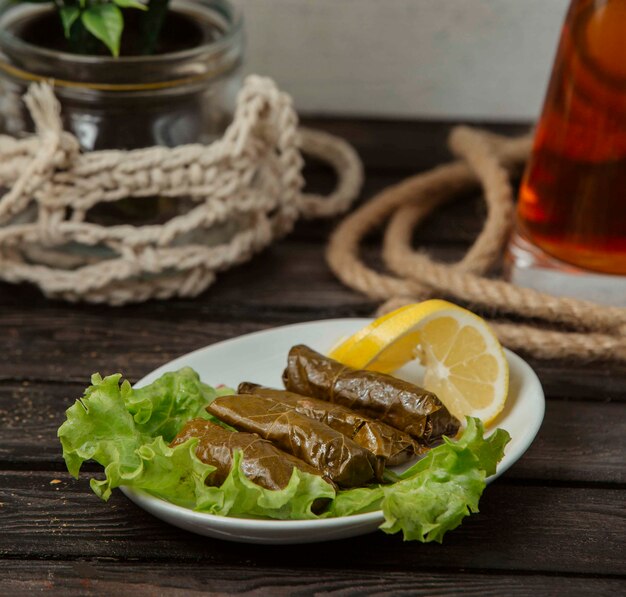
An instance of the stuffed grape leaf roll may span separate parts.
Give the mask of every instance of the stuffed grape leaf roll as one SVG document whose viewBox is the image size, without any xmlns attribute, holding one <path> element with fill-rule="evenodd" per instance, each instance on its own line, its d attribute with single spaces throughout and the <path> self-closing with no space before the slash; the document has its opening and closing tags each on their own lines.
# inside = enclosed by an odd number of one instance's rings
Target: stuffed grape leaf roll
<svg viewBox="0 0 626 597">
<path fill-rule="evenodd" d="M 271 443 L 254 434 L 229 431 L 207 420 L 196 418 L 187 422 L 171 443 L 172 447 L 183 443 L 191 438 L 198 438 L 199 442 L 196 448 L 196 454 L 201 461 L 217 468 L 207 479 L 207 485 L 221 486 L 231 470 L 234 450 L 241 450 L 242 454 L 241 466 L 245 476 L 255 483 L 267 489 L 275 490 L 284 489 L 290 481 L 294 467 L 310 474 L 321 476 L 320 472 L 308 464 L 297 458 L 280 450 Z"/>
<path fill-rule="evenodd" d="M 289 353 L 287 367 L 283 374 L 283 381 L 287 390 L 335 403 L 351 408 L 406 432 L 414 438 L 429 444 L 440 439 L 442 435 L 455 436 L 461 423 L 448 411 L 435 394 L 410 383 L 386 374 L 364 370 L 357 370 L 326 357 L 303 345 L 299 345 L 292 348 Z"/>
<path fill-rule="evenodd" d="M 321 400 L 300 395 L 292 392 L 264 387 L 253 383 L 243 382 L 238 386 L 238 394 L 256 394 L 293 407 L 299 413 L 319 421 L 351 438 L 355 442 L 373 453 L 377 458 L 381 460 L 382 466 L 396 466 L 405 462 L 414 455 L 423 453 L 426 449 L 406 433 L 339 404 L 334 404 Z"/>
<path fill-rule="evenodd" d="M 221 420 L 239 430 L 257 434 L 283 450 L 308 463 L 341 487 L 354 487 L 363 486 L 374 479 L 377 466 L 375 456 L 347 437 L 324 424 L 296 412 L 293 408 L 260 396 L 249 394 L 218 397 L 207 407 L 207 411 Z"/>
</svg>

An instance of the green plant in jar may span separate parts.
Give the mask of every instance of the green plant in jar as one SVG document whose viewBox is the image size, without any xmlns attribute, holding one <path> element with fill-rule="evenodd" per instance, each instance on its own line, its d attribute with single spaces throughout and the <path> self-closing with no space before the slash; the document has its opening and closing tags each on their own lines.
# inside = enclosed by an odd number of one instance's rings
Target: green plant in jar
<svg viewBox="0 0 626 597">
<path fill-rule="evenodd" d="M 83 150 L 134 149 L 158 145 L 172 147 L 193 143 L 210 143 L 221 135 L 230 121 L 236 92 L 240 85 L 243 44 L 241 12 L 227 0 L 0 0 L 0 134 L 21 135 L 32 131 L 32 124 L 25 113 L 21 98 L 31 83 L 54 80 L 55 95 L 61 104 L 64 128 L 76 136 Z"/>
<path fill-rule="evenodd" d="M 49 0 L 59 16 L 59 23 L 67 43 L 67 50 L 76 54 L 92 55 L 101 53 L 106 49 L 114 56 L 119 56 L 122 46 L 122 36 L 126 20 L 130 17 L 135 25 L 133 38 L 128 43 L 129 54 L 150 55 L 156 51 L 160 33 L 168 10 L 169 0 Z M 45 4 L 48 0 L 25 0 Z"/>
<path fill-rule="evenodd" d="M 0 0 L 0 134 L 19 136 L 35 132 L 22 100 L 31 83 L 54 81 L 54 93 L 60 104 L 63 128 L 76 137 L 82 151 L 131 150 L 156 146 L 175 147 L 193 143 L 210 144 L 222 135 L 231 120 L 235 96 L 240 86 L 243 49 L 243 29 L 240 11 L 228 0 Z M 192 201 L 150 196 L 95 204 L 85 216 L 89 221 L 108 226 L 160 224 L 191 207 Z"/>
</svg>

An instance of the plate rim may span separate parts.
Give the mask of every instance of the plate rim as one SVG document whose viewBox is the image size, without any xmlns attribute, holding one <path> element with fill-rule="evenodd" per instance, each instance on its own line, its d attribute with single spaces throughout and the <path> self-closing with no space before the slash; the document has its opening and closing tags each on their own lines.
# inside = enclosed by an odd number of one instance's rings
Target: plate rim
<svg viewBox="0 0 626 597">
<path fill-rule="evenodd" d="M 144 508 L 144 504 L 163 512 L 173 513 L 195 519 L 194 522 L 209 522 L 216 523 L 221 527 L 228 526 L 233 531 L 253 528 L 258 531 L 268 531 L 279 527 L 283 530 L 299 530 L 310 526 L 321 530 L 325 527 L 336 527 L 340 521 L 349 521 L 353 523 L 371 524 L 384 521 L 383 510 L 336 517 L 292 520 L 247 518 L 226 516 L 198 511 L 178 505 L 144 491 L 120 485 L 121 491 L 138 506 Z M 145 375 L 131 387 L 138 388 L 149 383 L 167 371 L 171 370 L 179 363 L 210 349 L 222 347 L 246 339 L 280 330 L 352 322 L 356 324 L 360 322 L 365 325 L 375 319 L 363 317 L 345 317 L 299 322 L 271 327 L 243 334 L 201 347 L 168 361 Z M 530 375 L 528 379 L 538 390 L 540 411 L 535 418 L 536 422 L 535 427 L 525 438 L 521 445 L 518 456 L 503 467 L 498 466 L 495 474 L 488 477 L 485 483 L 489 484 L 505 472 L 523 456 L 535 439 L 542 425 L 545 414 L 545 394 L 539 378 L 531 366 L 519 355 L 507 348 L 503 347 L 509 366 L 512 360 Z"/>
</svg>

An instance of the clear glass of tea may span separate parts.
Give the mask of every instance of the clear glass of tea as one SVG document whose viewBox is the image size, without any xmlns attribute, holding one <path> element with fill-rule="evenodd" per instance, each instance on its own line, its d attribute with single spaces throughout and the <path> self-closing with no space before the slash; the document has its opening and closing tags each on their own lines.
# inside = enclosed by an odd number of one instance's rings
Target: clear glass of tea
<svg viewBox="0 0 626 597">
<path fill-rule="evenodd" d="M 559 294 L 576 296 L 616 305 L 626 305 L 626 0 L 572 0 L 563 29 L 542 113 L 535 132 L 534 145 L 520 188 L 515 230 L 508 251 L 508 272 L 512 282 Z"/>
</svg>

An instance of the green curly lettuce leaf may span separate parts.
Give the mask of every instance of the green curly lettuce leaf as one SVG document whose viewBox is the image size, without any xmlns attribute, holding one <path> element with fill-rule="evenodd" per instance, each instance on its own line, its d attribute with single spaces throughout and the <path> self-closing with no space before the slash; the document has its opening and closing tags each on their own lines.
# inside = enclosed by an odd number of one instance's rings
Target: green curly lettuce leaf
<svg viewBox="0 0 626 597">
<path fill-rule="evenodd" d="M 219 394 L 233 393 L 227 388 L 216 390 L 202 383 L 192 369 L 182 369 L 177 372 L 166 374 L 152 384 L 134 390 L 127 381 L 122 382 L 119 374 L 103 378 L 96 374 L 84 396 L 66 411 L 66 420 L 58 431 L 67 468 L 74 477 L 78 476 L 83 462 L 92 459 L 104 466 L 105 478 L 101 480 L 91 479 L 90 486 L 99 497 L 108 501 L 112 489 L 121 486 L 142 490 L 181 506 L 221 515 L 241 515 L 287 519 L 314 518 L 311 507 L 319 499 L 331 500 L 335 494 L 334 489 L 320 477 L 296 470 L 284 490 L 273 491 L 258 486 L 245 477 L 241 469 L 241 453 L 235 453 L 232 470 L 221 487 L 206 486 L 205 480 L 216 468 L 199 461 L 195 453 L 197 442 L 195 438 L 172 448 L 168 444 L 188 419 L 207 415 L 204 407 Z"/>
<path fill-rule="evenodd" d="M 384 496 L 380 504 L 386 521 L 379 527 L 388 534 L 402 531 L 405 540 L 435 541 L 440 542 L 447 531 L 456 528 L 468 514 L 478 512 L 478 501 L 485 487 L 487 477 L 495 472 L 497 464 L 503 455 L 505 446 L 510 439 L 509 433 L 499 428 L 490 436 L 484 439 L 484 429 L 480 419 L 468 417 L 466 429 L 458 442 L 444 437 L 444 443 L 428 452 L 426 456 L 402 474 L 399 481 L 383 489 Z"/>
<path fill-rule="evenodd" d="M 201 382 L 198 375 L 193 369 L 187 367 L 175 372 L 166 373 L 149 385 L 136 389 L 131 389 L 125 393 L 125 400 L 128 411 L 133 415 L 138 431 L 153 437 L 162 436 L 166 442 L 171 442 L 182 427 L 190 418 L 199 417 L 213 420 L 217 420 L 205 410 L 206 406 L 219 395 L 234 393 L 230 388 L 220 389 L 215 389 Z"/>
<path fill-rule="evenodd" d="M 339 491 L 335 499 L 328 509 L 327 516 L 336 517 L 353 515 L 380 510 L 382 500 L 384 496 L 384 486 L 379 485 L 370 487 L 357 488 Z"/>
<path fill-rule="evenodd" d="M 459 526 L 464 517 L 478 510 L 478 502 L 486 484 L 486 478 L 495 472 L 497 464 L 503 455 L 504 448 L 510 437 L 506 431 L 498 429 L 489 438 L 484 438 L 484 429 L 481 420 L 468 417 L 466 429 L 461 437 L 455 441 L 444 437 L 444 443 L 428 452 L 426 456 L 396 478 L 400 479 L 392 484 L 340 491 L 327 512 L 331 516 L 344 516 L 382 510 L 385 519 L 380 529 L 389 534 L 402 532 L 405 540 L 418 540 L 422 542 L 441 541 L 446 532 Z"/>
<path fill-rule="evenodd" d="M 241 470 L 241 452 L 235 452 L 230 474 L 220 487 L 207 486 L 204 481 L 215 469 L 199 460 L 195 454 L 197 440 L 192 439 L 171 449 L 168 445 L 188 419 L 200 416 L 222 423 L 207 413 L 205 408 L 216 396 L 231 393 L 229 388 L 215 389 L 201 382 L 195 370 L 186 368 L 172 373 L 167 373 L 148 386 L 134 390 L 119 374 L 103 378 L 96 374 L 84 396 L 66 411 L 67 419 L 58 430 L 68 471 L 77 478 L 83 462 L 92 458 L 104 467 L 105 479 L 91 481 L 92 490 L 103 499 L 108 499 L 113 488 L 125 486 L 145 491 L 181 506 L 220 515 L 290 519 L 314 518 L 312 504 L 325 500 L 330 504 L 321 517 L 338 517 L 382 510 L 384 521 L 380 528 L 387 533 L 402 532 L 405 540 L 441 541 L 446 532 L 457 527 L 466 516 L 478 510 L 478 502 L 486 484 L 486 478 L 494 473 L 510 438 L 507 432 L 499 429 L 485 439 L 481 420 L 469 417 L 463 435 L 457 440 L 444 439 L 444 443 L 428 452 L 422 459 L 401 474 L 389 476 L 396 482 L 336 492 L 320 477 L 295 470 L 287 487 L 280 491 L 267 490 L 250 481 Z"/>
</svg>

